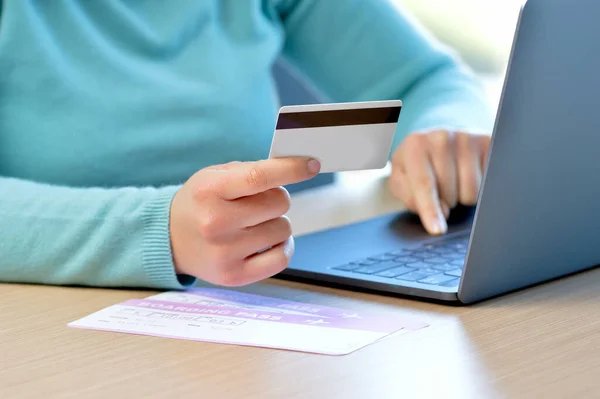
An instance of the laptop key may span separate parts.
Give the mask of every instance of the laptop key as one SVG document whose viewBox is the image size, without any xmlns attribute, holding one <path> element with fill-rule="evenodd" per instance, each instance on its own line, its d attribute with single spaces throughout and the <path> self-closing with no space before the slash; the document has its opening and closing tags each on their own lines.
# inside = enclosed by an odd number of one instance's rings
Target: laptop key
<svg viewBox="0 0 600 399">
<path fill-rule="evenodd" d="M 431 267 L 441 272 L 446 272 L 454 270 L 456 270 L 456 266 L 448 264 L 445 264 L 441 265 L 434 265 Z"/>
<path fill-rule="evenodd" d="M 360 265 L 356 263 L 348 263 L 350 264 L 340 265 L 342 266 L 333 267 L 334 270 L 347 271 L 352 271 L 360 267 Z"/>
<path fill-rule="evenodd" d="M 438 254 L 431 252 L 428 251 L 428 252 L 419 253 L 419 254 L 415 256 L 417 256 L 421 258 L 426 259 L 437 257 L 439 256 Z"/>
<path fill-rule="evenodd" d="M 455 270 L 446 271 L 445 274 L 451 276 L 457 277 L 461 277 L 462 275 L 462 269 L 453 269 Z"/>
<path fill-rule="evenodd" d="M 395 260 L 393 261 L 401 263 L 407 263 L 405 264 L 416 262 L 420 262 L 421 260 L 419 257 L 415 256 L 400 256 L 393 259 Z"/>
<path fill-rule="evenodd" d="M 450 245 L 450 248 L 457 250 L 462 250 L 467 248 L 467 241 L 465 240 L 466 241 L 454 243 Z"/>
<path fill-rule="evenodd" d="M 405 248 L 403 249 L 386 253 L 386 255 L 389 255 L 394 257 L 411 254 L 412 250 Z"/>
<path fill-rule="evenodd" d="M 449 254 L 454 253 L 456 253 L 457 252 L 453 249 L 442 247 L 441 247 L 433 250 L 431 251 L 439 255 Z"/>
<path fill-rule="evenodd" d="M 420 283 L 432 285 L 437 285 L 442 284 L 455 279 L 455 277 L 454 276 L 450 276 L 443 274 L 439 274 L 431 276 L 417 281 Z"/>
<path fill-rule="evenodd" d="M 459 259 L 451 261 L 448 263 L 451 265 L 459 267 L 463 267 L 464 265 L 464 257 L 463 259 Z"/>
<path fill-rule="evenodd" d="M 449 262 L 448 260 L 440 257 L 434 257 L 436 258 L 432 258 L 426 259 L 422 262 L 433 265 L 437 265 L 448 264 Z"/>
<path fill-rule="evenodd" d="M 454 253 L 450 253 L 441 255 L 442 258 L 449 260 L 456 260 L 458 259 L 463 260 L 464 258 L 464 254 L 460 253 L 452 252 Z"/>
<path fill-rule="evenodd" d="M 411 255 L 411 256 L 416 258 L 425 259 L 435 257 L 436 257 L 440 256 L 428 250 L 415 250 Z"/>
<path fill-rule="evenodd" d="M 439 286 L 446 287 L 458 287 L 460 282 L 460 278 L 456 278 L 454 279 L 441 284 L 439 284 Z"/>
<path fill-rule="evenodd" d="M 444 246 L 450 248 L 454 248 L 454 249 L 466 247 L 468 242 L 467 237 L 461 237 L 463 238 L 458 238 L 450 240 L 446 241 L 444 245 Z"/>
<path fill-rule="evenodd" d="M 428 277 L 439 273 L 439 271 L 431 269 L 420 269 L 422 270 L 417 270 L 413 272 L 396 277 L 396 279 L 407 281 L 417 281 Z"/>
<path fill-rule="evenodd" d="M 425 263 L 421 260 L 419 259 L 405 264 L 405 266 L 417 269 L 426 269 L 431 267 L 432 266 Z"/>
<path fill-rule="evenodd" d="M 362 265 L 358 268 L 351 271 L 355 273 L 366 274 L 375 274 L 390 268 L 401 266 L 396 262 L 381 262 L 374 265 L 362 266 Z"/>
<path fill-rule="evenodd" d="M 376 264 L 380 262 L 380 260 L 370 259 L 371 258 L 368 258 L 360 260 L 357 263 L 363 266 L 367 266 Z"/>
<path fill-rule="evenodd" d="M 415 269 L 407 267 L 401 266 L 402 267 L 398 267 L 390 269 L 385 270 L 376 274 L 377 276 L 384 277 L 392 278 L 405 274 L 415 271 Z"/>
<path fill-rule="evenodd" d="M 387 253 L 369 257 L 366 259 L 378 261 L 385 261 L 392 260 L 397 256 L 395 255 L 389 254 Z"/>
</svg>

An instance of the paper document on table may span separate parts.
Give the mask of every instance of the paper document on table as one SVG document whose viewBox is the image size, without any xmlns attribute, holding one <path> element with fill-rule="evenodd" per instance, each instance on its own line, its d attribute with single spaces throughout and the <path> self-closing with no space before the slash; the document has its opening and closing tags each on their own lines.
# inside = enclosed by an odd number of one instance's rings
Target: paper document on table
<svg viewBox="0 0 600 399">
<path fill-rule="evenodd" d="M 127 333 L 219 343 L 280 349 L 334 355 L 348 354 L 394 333 L 404 333 L 426 327 L 426 323 L 403 318 L 378 317 L 347 310 L 289 301 L 226 290 L 210 288 L 201 288 L 180 292 L 166 292 L 143 299 L 134 299 L 107 308 L 69 324 L 70 327 Z"/>
</svg>

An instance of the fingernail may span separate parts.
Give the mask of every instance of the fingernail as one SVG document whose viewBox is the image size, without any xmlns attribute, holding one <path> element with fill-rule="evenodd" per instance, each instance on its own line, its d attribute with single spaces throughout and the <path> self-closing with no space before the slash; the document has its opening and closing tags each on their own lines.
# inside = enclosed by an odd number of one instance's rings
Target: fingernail
<svg viewBox="0 0 600 399">
<path fill-rule="evenodd" d="M 435 219 L 433 219 L 430 225 L 431 227 L 430 229 L 433 234 L 438 235 L 444 234 L 447 230 L 447 224 L 445 218 L 441 215 L 439 215 L 439 217 Z"/>
<path fill-rule="evenodd" d="M 308 169 L 309 173 L 314 174 L 318 173 L 320 171 L 321 167 L 321 165 L 319 161 L 315 159 L 311 159 L 308 163 Z"/>
<path fill-rule="evenodd" d="M 449 216 L 450 212 L 449 206 L 444 202 L 441 202 L 441 206 L 444 217 L 447 220 Z"/>
</svg>

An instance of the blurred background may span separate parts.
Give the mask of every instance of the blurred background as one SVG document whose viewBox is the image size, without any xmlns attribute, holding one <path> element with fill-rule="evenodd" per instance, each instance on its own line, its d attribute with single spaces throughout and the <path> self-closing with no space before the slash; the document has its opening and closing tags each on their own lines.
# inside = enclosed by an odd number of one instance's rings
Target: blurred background
<svg viewBox="0 0 600 399">
<path fill-rule="evenodd" d="M 390 0 L 407 9 L 423 23 L 437 38 L 457 51 L 465 62 L 469 64 L 485 82 L 488 90 L 490 101 L 496 104 L 499 98 L 520 8 L 525 0 Z"/>
<path fill-rule="evenodd" d="M 441 41 L 452 48 L 477 74 L 484 83 L 491 103 L 497 106 L 501 91 L 520 8 L 525 0 L 390 0 L 398 6 L 405 9 L 415 17 Z M 306 104 L 320 101 L 284 64 L 277 64 L 274 73 L 278 84 L 283 105 Z M 337 179 L 351 180 L 357 183 L 364 174 L 351 172 L 335 175 L 322 175 L 307 183 L 288 188 L 293 192 L 330 183 Z M 365 175 L 371 176 L 372 172 Z"/>
</svg>

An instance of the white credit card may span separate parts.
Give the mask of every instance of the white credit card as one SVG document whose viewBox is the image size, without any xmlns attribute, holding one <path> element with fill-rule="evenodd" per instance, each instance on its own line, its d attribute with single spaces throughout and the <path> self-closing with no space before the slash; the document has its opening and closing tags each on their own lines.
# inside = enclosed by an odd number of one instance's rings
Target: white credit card
<svg viewBox="0 0 600 399">
<path fill-rule="evenodd" d="M 402 107 L 401 100 L 383 101 L 285 106 L 280 109 L 272 142 L 269 158 L 300 156 L 318 159 L 321 163 L 321 173 L 378 169 L 384 168 L 389 158 L 395 132 Z"/>
</svg>

